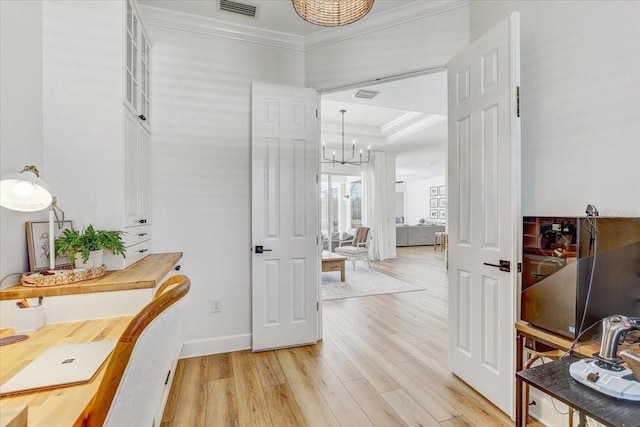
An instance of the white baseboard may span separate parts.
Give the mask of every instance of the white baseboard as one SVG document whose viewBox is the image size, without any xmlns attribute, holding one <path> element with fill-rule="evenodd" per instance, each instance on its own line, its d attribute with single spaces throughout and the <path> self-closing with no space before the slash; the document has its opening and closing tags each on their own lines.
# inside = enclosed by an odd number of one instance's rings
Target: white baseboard
<svg viewBox="0 0 640 427">
<path fill-rule="evenodd" d="M 251 348 L 251 334 L 244 334 L 211 339 L 206 339 L 191 341 L 184 341 L 180 357 L 181 359 L 186 358 L 231 352 L 249 349 Z"/>
</svg>

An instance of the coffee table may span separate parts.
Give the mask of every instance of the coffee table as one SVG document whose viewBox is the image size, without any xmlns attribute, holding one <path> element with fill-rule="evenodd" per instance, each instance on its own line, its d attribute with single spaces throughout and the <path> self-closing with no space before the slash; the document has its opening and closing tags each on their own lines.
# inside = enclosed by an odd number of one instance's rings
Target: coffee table
<svg viewBox="0 0 640 427">
<path fill-rule="evenodd" d="M 340 277 L 341 282 L 345 282 L 345 262 L 348 258 L 326 251 L 322 251 L 322 272 L 340 271 L 341 275 Z"/>
</svg>

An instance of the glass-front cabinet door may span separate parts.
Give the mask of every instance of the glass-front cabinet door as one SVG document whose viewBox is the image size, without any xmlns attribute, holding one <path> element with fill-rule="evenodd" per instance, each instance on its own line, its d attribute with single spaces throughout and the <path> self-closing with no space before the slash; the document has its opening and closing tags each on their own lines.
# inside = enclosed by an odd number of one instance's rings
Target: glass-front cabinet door
<svg viewBox="0 0 640 427">
<path fill-rule="evenodd" d="M 141 119 L 148 122 L 150 114 L 150 46 L 147 38 L 142 31 L 140 37 L 140 45 L 142 50 L 140 57 L 140 77 L 141 75 L 140 91 L 141 115 L 143 116 Z"/>
<path fill-rule="evenodd" d="M 138 111 L 138 101 L 137 97 L 138 89 L 137 66 L 138 60 L 138 27 L 139 25 L 138 18 L 133 9 L 131 3 L 127 1 L 127 14 L 126 37 L 126 53 L 127 57 L 126 64 L 126 101 L 135 113 Z"/>
<path fill-rule="evenodd" d="M 151 46 L 148 38 L 145 33 L 137 11 L 131 1 L 126 1 L 126 84 L 125 103 L 129 108 L 139 119 L 145 126 L 149 126 L 150 108 L 150 66 Z"/>
</svg>

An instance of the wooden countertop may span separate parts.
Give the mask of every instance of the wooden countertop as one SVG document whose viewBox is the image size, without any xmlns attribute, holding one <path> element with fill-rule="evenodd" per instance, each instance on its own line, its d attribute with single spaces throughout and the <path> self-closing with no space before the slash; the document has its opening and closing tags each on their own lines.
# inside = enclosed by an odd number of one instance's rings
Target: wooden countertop
<svg viewBox="0 0 640 427">
<path fill-rule="evenodd" d="M 29 287 L 18 284 L 0 290 L 0 300 L 9 300 L 42 296 L 54 296 L 137 289 L 154 288 L 159 282 L 183 256 L 182 252 L 171 253 L 151 254 L 123 270 L 109 271 L 103 276 L 99 278 L 63 285 L 43 287 Z"/>
<path fill-rule="evenodd" d="M 0 384 L 5 382 L 47 349 L 54 345 L 86 342 L 100 340 L 119 339 L 132 317 L 118 317 L 53 324 L 47 324 L 37 331 L 27 334 L 31 338 L 17 343 L 2 346 L 0 362 Z M 104 374 L 106 362 L 90 382 L 83 384 L 33 392 L 0 398 L 0 410 L 4 414 L 14 408 L 28 407 L 28 425 L 33 426 L 72 426 L 95 394 Z M 0 329 L 0 337 L 13 335 L 13 329 Z"/>
</svg>

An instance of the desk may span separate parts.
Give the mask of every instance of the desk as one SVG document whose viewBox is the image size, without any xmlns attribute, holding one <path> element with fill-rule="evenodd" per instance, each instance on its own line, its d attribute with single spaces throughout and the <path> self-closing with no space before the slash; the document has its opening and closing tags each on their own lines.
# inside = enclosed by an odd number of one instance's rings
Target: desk
<svg viewBox="0 0 640 427">
<path fill-rule="evenodd" d="M 640 404 L 636 402 L 630 402 L 618 400 L 589 389 L 571 378 L 569 371 L 570 364 L 580 359 L 572 356 L 541 365 L 516 373 L 517 378 L 574 408 L 583 414 L 609 426 L 622 427 L 637 427 L 640 422 Z"/>
<path fill-rule="evenodd" d="M 322 272 L 340 271 L 341 275 L 341 282 L 345 282 L 345 262 L 347 258 L 343 256 L 337 255 L 327 251 L 322 251 Z"/>
<path fill-rule="evenodd" d="M 530 340 L 544 344 L 559 350 L 566 351 L 571 347 L 572 340 L 566 337 L 558 335 L 531 325 L 527 322 L 519 321 L 515 323 L 516 335 L 516 364 L 515 369 L 517 373 L 524 370 L 524 354 L 526 341 Z M 523 384 L 524 380 L 520 375 L 516 375 L 515 391 L 516 409 L 515 419 L 517 427 L 521 427 L 527 424 L 525 419 L 523 423 L 523 405 L 529 402 L 523 402 Z M 584 357 L 590 357 L 595 353 L 599 351 L 600 344 L 599 340 L 590 340 L 592 341 L 580 342 L 578 346 L 573 349 L 572 353 Z M 619 345 L 618 351 L 632 347 L 628 345 Z M 590 390 L 585 387 L 585 391 L 592 391 Z M 614 403 L 619 401 L 611 399 Z"/>
<path fill-rule="evenodd" d="M 152 299 L 156 287 L 165 279 L 166 275 L 175 273 L 172 269 L 182 258 L 182 252 L 151 254 L 123 270 L 108 271 L 106 275 L 99 278 L 70 284 L 44 287 L 29 287 L 18 284 L 0 290 L 0 328 L 12 328 L 14 324 L 14 314 L 16 307 L 16 301 L 25 298 L 37 301 L 38 296 L 43 295 L 47 322 L 58 323 L 80 320 L 126 316 L 134 315 Z"/>
<path fill-rule="evenodd" d="M 110 318 L 53 324 L 48 324 L 37 331 L 27 334 L 31 337 L 24 341 L 0 347 L 0 383 L 4 383 L 35 358 L 48 348 L 54 345 L 113 339 L 117 340 L 125 329 L 131 317 Z M 28 406 L 28 414 L 29 426 L 72 426 L 96 393 L 104 372 L 105 363 L 93 380 L 85 384 L 22 394 L 0 398 L 0 410 Z M 8 336 L 13 334 L 13 329 L 0 329 L 0 337 Z"/>
</svg>

